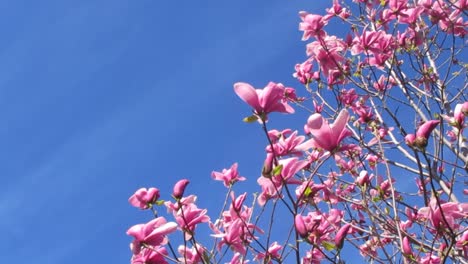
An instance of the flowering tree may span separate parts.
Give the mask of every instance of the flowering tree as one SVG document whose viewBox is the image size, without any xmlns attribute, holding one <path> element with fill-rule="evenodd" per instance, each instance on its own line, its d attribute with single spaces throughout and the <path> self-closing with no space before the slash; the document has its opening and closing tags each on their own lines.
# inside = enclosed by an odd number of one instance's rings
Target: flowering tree
<svg viewBox="0 0 468 264">
<path fill-rule="evenodd" d="M 126 233 L 134 238 L 131 246 L 133 263 L 246 263 L 250 261 L 265 263 L 345 263 L 344 258 L 354 251 L 360 253 L 364 261 L 378 263 L 468 263 L 468 203 L 462 201 L 467 194 L 468 156 L 466 120 L 468 115 L 466 45 L 468 0 L 363 0 L 343 1 L 335 0 L 323 14 L 299 13 L 301 21 L 299 27 L 306 43 L 306 60 L 295 66 L 294 76 L 304 87 L 305 96 L 298 97 L 295 89 L 271 81 L 261 90 L 247 83 L 234 83 L 234 92 L 252 108 L 252 114 L 243 120 L 263 127 L 266 139 L 265 160 L 258 180 L 259 192 L 251 197 L 246 193 L 237 196 L 232 190 L 243 187 L 237 183 L 246 179 L 238 174 L 238 164 L 212 174 L 212 178 L 223 183 L 226 188 L 226 200 L 219 216 L 209 217 L 206 209 L 197 208 L 197 196 L 187 194 L 189 181 L 185 179 L 176 183 L 171 196 L 162 201 L 158 188 L 140 189 L 128 200 L 133 206 L 153 212 L 155 218 L 147 223 L 133 226 Z M 296 110 L 309 111 L 309 119 L 298 121 L 305 126 L 298 131 L 288 128 L 278 130 L 268 127 L 268 120 L 274 111 L 292 115 Z M 197 231 L 202 224 L 210 228 L 210 234 Z M 326 27 L 346 29 L 333 35 Z M 281 214 L 281 224 L 274 221 Z"/>
</svg>

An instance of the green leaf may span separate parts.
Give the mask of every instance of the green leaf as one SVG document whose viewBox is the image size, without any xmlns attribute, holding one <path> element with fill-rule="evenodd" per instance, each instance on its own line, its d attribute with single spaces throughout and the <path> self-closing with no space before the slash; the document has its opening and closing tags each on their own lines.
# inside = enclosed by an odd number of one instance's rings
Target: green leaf
<svg viewBox="0 0 468 264">
<path fill-rule="evenodd" d="M 323 240 L 322 245 L 327 251 L 331 251 L 335 249 L 336 247 L 337 246 L 332 243 L 325 241 L 324 242 Z"/>
<path fill-rule="evenodd" d="M 258 116 L 254 115 L 246 117 L 243 119 L 244 122 L 249 123 L 256 122 L 258 120 Z"/>
<path fill-rule="evenodd" d="M 308 185 L 304 192 L 304 197 L 309 197 L 312 192 L 312 190 Z"/>
<path fill-rule="evenodd" d="M 159 206 L 163 205 L 165 201 L 163 200 L 158 200 L 154 203 Z"/>
<path fill-rule="evenodd" d="M 280 165 L 276 167 L 273 169 L 273 175 L 276 176 L 280 175 L 282 171 L 283 167 L 283 165 Z"/>
</svg>

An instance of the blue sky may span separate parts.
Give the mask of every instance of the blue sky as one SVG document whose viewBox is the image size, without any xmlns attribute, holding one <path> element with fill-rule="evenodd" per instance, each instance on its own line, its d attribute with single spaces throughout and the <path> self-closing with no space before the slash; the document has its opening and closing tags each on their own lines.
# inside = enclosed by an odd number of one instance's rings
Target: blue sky
<svg viewBox="0 0 468 264">
<path fill-rule="evenodd" d="M 127 199 L 137 188 L 155 186 L 168 193 L 177 179 L 191 178 L 190 192 L 201 194 L 199 207 L 216 208 L 216 200 L 223 191 L 222 184 L 210 180 L 210 171 L 225 168 L 237 161 L 242 175 L 248 178 L 247 186 L 255 186 L 263 158 L 264 138 L 258 124 L 243 124 L 242 118 L 249 114 L 249 108 L 233 93 L 232 84 L 238 81 L 245 81 L 262 88 L 269 80 L 297 87 L 301 87 L 291 76 L 294 64 L 305 59 L 304 44 L 300 40 L 301 32 L 297 31 L 299 10 L 316 11 L 325 7 L 305 0 L 289 1 L 188 1 L 124 0 L 36 1 L 0 1 L 0 121 L 0 174 L 2 178 L 0 189 L 0 228 L 4 232 L 0 244 L 0 263 L 31 261 L 38 264 L 73 263 L 129 263 L 130 253 L 128 245 L 132 239 L 124 234 L 130 225 L 147 221 L 149 216 L 129 206 Z M 284 121 L 284 117 L 277 114 L 270 124 L 274 127 Z"/>
</svg>

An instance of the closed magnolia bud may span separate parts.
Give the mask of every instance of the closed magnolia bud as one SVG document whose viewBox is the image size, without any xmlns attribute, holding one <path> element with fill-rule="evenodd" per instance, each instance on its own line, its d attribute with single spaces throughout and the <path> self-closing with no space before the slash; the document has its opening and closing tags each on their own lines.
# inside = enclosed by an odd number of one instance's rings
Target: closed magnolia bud
<svg viewBox="0 0 468 264">
<path fill-rule="evenodd" d="M 366 185 L 370 183 L 369 175 L 367 171 L 365 170 L 364 170 L 360 172 L 358 177 L 356 179 L 356 183 L 361 186 L 362 186 Z"/>
<path fill-rule="evenodd" d="M 268 153 L 266 158 L 264 162 L 264 165 L 262 169 L 262 176 L 267 178 L 271 178 L 272 174 L 273 166 L 273 162 L 274 156 L 272 153 Z"/>
<path fill-rule="evenodd" d="M 337 248 L 341 249 L 343 246 L 344 239 L 345 239 L 348 232 L 351 227 L 351 224 L 347 223 L 349 224 L 346 224 L 340 228 L 335 237 L 335 243 Z"/>
<path fill-rule="evenodd" d="M 419 127 L 416 132 L 416 138 L 414 142 L 414 145 L 418 147 L 423 148 L 427 146 L 428 140 L 429 137 L 431 132 L 439 125 L 440 121 L 441 120 L 431 120 L 426 122 Z"/>
<path fill-rule="evenodd" d="M 416 137 L 414 134 L 407 134 L 405 137 L 405 142 L 408 146 L 412 147 L 414 145 Z"/>
<path fill-rule="evenodd" d="M 307 233 L 308 233 L 303 219 L 301 215 L 296 215 L 295 218 L 295 226 L 297 231 L 302 238 L 303 238 L 307 237 Z"/>
<path fill-rule="evenodd" d="M 178 181 L 175 185 L 173 189 L 173 194 L 172 194 L 175 199 L 179 199 L 182 198 L 183 195 L 186 187 L 189 183 L 189 180 L 185 179 Z"/>
<path fill-rule="evenodd" d="M 406 255 L 410 255 L 412 254 L 412 250 L 408 237 L 405 236 L 403 239 L 402 252 Z"/>
<path fill-rule="evenodd" d="M 456 105 L 454 111 L 454 116 L 455 126 L 459 128 L 459 129 L 463 127 L 464 121 L 465 116 L 468 116 L 468 102 L 464 102 L 466 103 Z"/>
<path fill-rule="evenodd" d="M 461 111 L 464 115 L 468 116 L 468 102 L 464 102 L 461 107 Z"/>
</svg>

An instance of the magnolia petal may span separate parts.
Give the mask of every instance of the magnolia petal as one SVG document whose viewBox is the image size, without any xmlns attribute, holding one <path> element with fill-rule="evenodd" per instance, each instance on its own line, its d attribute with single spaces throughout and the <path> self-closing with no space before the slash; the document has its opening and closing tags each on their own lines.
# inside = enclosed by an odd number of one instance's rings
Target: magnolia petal
<svg viewBox="0 0 468 264">
<path fill-rule="evenodd" d="M 317 113 L 313 113 L 308 119 L 307 122 L 307 126 L 309 129 L 310 130 L 317 130 L 321 128 L 323 123 L 325 121 L 321 114 Z"/>
<path fill-rule="evenodd" d="M 259 102 L 259 98 L 257 93 L 255 89 L 249 84 L 241 82 L 239 82 L 234 84 L 234 89 L 236 94 L 244 101 L 252 107 L 257 111 L 257 110 L 261 109 Z"/>
<path fill-rule="evenodd" d="M 331 130 L 332 128 L 333 135 L 337 136 L 338 137 L 342 134 L 343 130 L 344 130 L 349 119 L 349 114 L 347 110 L 343 109 L 342 109 L 339 114 L 335 120 L 333 124 L 330 125 Z"/>
<path fill-rule="evenodd" d="M 310 150 L 310 149 L 319 147 L 315 141 L 316 140 L 312 138 L 297 146 L 295 149 L 299 151 L 305 151 Z"/>
</svg>

